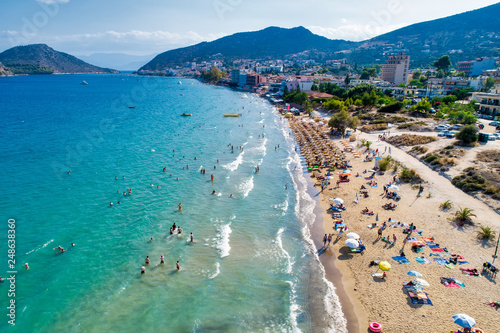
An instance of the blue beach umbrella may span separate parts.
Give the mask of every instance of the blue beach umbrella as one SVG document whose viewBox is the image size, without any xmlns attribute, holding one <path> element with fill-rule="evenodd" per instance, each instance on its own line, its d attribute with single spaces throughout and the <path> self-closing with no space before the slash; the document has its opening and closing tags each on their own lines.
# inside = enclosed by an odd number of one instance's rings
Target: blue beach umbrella
<svg viewBox="0 0 500 333">
<path fill-rule="evenodd" d="M 422 276 L 422 274 L 416 271 L 412 270 L 408 272 L 407 275 L 411 276 L 420 277 Z"/>
<path fill-rule="evenodd" d="M 476 324 L 475 320 L 471 317 L 465 314 L 455 314 L 452 318 L 454 322 L 455 323 L 464 328 L 472 328 Z"/>
</svg>

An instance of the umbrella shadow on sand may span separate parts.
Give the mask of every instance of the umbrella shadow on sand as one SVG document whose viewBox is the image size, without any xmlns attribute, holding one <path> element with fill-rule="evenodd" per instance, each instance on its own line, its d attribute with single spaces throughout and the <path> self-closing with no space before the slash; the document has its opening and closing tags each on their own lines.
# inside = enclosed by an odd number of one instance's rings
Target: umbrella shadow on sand
<svg viewBox="0 0 500 333">
<path fill-rule="evenodd" d="M 353 258 L 353 256 L 351 252 L 351 249 L 347 246 L 344 246 L 339 249 L 340 254 L 337 258 L 340 260 L 348 260 Z"/>
</svg>

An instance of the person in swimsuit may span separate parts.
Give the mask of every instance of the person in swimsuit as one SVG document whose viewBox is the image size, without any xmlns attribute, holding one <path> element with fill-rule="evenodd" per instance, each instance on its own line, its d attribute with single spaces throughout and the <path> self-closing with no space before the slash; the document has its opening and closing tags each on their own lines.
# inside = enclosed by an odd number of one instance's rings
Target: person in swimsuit
<svg viewBox="0 0 500 333">
<path fill-rule="evenodd" d="M 190 236 L 190 242 L 193 243 L 194 241 L 193 233 L 191 231 Z"/>
<path fill-rule="evenodd" d="M 160 264 L 164 264 L 164 256 L 163 253 L 160 257 Z"/>
<path fill-rule="evenodd" d="M 147 256 L 145 260 L 145 264 L 149 265 L 150 261 L 149 256 Z"/>
<path fill-rule="evenodd" d="M 179 261 L 176 262 L 176 267 L 179 272 L 180 268 Z"/>
<path fill-rule="evenodd" d="M 141 269 L 141 274 L 144 274 L 146 270 L 145 266 L 142 266 Z"/>
</svg>

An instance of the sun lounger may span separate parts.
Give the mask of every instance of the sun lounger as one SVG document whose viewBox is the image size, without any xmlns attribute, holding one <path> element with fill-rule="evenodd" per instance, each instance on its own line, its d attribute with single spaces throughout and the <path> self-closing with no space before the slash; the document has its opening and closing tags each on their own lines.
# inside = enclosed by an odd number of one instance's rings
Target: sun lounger
<svg viewBox="0 0 500 333">
<path fill-rule="evenodd" d="M 432 248 L 430 249 L 434 252 L 444 252 L 444 249 L 440 248 Z"/>
<path fill-rule="evenodd" d="M 395 256 L 391 258 L 401 264 L 409 264 L 410 262 L 406 257 L 402 256 Z"/>
<path fill-rule="evenodd" d="M 366 248 L 366 246 L 362 245 L 360 247 L 356 248 L 351 248 L 351 252 L 354 253 L 363 253 L 363 252 Z"/>
</svg>

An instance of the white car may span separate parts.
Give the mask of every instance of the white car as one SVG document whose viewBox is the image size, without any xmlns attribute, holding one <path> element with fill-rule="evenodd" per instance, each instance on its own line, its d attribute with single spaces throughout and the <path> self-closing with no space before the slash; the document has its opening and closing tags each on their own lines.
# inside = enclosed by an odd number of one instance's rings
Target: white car
<svg viewBox="0 0 500 333">
<path fill-rule="evenodd" d="M 449 138 L 454 138 L 457 132 L 453 131 L 446 131 L 446 137 Z"/>
<path fill-rule="evenodd" d="M 500 133 L 493 133 L 489 134 L 489 140 L 490 140 L 494 141 L 491 139 L 492 137 L 496 139 L 494 140 L 500 140 Z"/>
<path fill-rule="evenodd" d="M 447 130 L 448 127 L 445 125 L 438 125 L 433 129 L 436 131 L 442 131 Z"/>
<path fill-rule="evenodd" d="M 459 130 L 464 126 L 460 124 L 456 124 L 450 127 L 452 128 L 449 129 L 455 130 Z"/>
<path fill-rule="evenodd" d="M 438 134 L 439 137 L 443 137 L 446 136 L 446 131 L 440 131 Z"/>
</svg>

